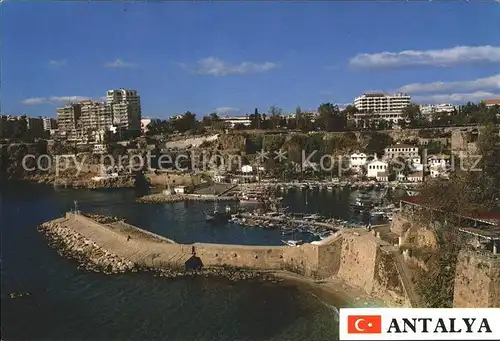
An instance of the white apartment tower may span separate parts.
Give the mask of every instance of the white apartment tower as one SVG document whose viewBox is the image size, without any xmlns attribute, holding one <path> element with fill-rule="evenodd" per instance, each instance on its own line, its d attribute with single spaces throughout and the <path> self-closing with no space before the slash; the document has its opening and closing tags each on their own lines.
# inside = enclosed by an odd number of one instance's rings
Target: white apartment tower
<svg viewBox="0 0 500 341">
<path fill-rule="evenodd" d="M 109 130 L 113 123 L 113 120 L 111 107 L 104 102 L 85 101 L 81 102 L 81 110 L 83 129 L 102 130 Z"/>
<path fill-rule="evenodd" d="M 113 123 L 120 131 L 135 131 L 140 132 L 141 128 L 141 110 L 140 97 L 136 90 L 124 89 L 118 89 L 116 90 L 108 90 L 107 93 L 106 99 L 112 110 L 113 119 Z"/>
<path fill-rule="evenodd" d="M 76 142 L 81 134 L 79 134 L 82 129 L 81 118 L 81 103 L 70 103 L 58 108 L 57 109 L 58 125 L 59 131 L 59 135 L 65 139 L 70 142 Z"/>
<path fill-rule="evenodd" d="M 361 112 L 370 113 L 401 113 L 410 103 L 411 98 L 409 95 L 401 93 L 390 95 L 378 92 L 372 92 L 370 93 L 366 93 L 359 97 L 355 98 L 354 104 L 357 109 Z"/>
</svg>

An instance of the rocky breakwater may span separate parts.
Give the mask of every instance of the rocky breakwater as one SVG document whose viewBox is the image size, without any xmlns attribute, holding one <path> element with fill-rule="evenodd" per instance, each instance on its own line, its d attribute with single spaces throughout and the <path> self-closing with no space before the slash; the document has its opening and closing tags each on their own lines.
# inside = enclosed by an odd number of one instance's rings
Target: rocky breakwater
<svg viewBox="0 0 500 341">
<path fill-rule="evenodd" d="M 175 269 L 176 268 L 162 269 L 141 269 L 144 271 L 151 271 L 158 277 L 171 278 L 169 279 L 180 278 L 203 277 L 207 278 L 211 277 L 222 278 L 232 281 L 246 281 L 250 280 L 264 282 L 282 283 L 284 280 L 271 273 L 227 266 L 223 266 L 221 267 L 214 267 L 198 269 L 199 270 L 181 268 Z"/>
<path fill-rule="evenodd" d="M 238 199 L 233 196 L 221 196 L 186 194 L 176 194 L 166 195 L 162 193 L 157 193 L 140 197 L 136 199 L 136 202 L 141 203 L 157 204 L 164 203 L 173 203 L 185 201 L 203 201 L 207 202 L 220 201 L 235 201 Z"/>
<path fill-rule="evenodd" d="M 105 250 L 98 245 L 67 226 L 62 221 L 52 221 L 41 224 L 37 229 L 44 234 L 50 246 L 58 251 L 60 255 L 66 258 L 74 260 L 79 264 L 79 269 L 97 272 L 101 272 L 106 274 L 121 273 L 129 271 L 137 271 L 136 266 L 133 262 L 121 258 Z"/>
</svg>

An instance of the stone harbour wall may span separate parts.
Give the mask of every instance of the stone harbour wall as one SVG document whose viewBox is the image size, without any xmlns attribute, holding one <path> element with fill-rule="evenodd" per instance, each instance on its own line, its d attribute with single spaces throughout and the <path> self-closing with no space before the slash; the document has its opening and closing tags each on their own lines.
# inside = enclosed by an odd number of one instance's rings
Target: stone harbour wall
<svg viewBox="0 0 500 341">
<path fill-rule="evenodd" d="M 456 272 L 454 291 L 454 299 L 453 306 L 457 308 L 496 307 L 500 307 L 500 258 L 468 251 L 464 251 L 459 254 Z"/>
<path fill-rule="evenodd" d="M 67 258 L 76 260 L 81 268 L 89 271 L 109 273 L 120 273 L 135 270 L 135 263 L 129 260 L 120 257 L 99 246 L 98 244 L 63 224 L 59 224 L 58 221 L 50 221 L 39 226 L 39 231 L 44 233 L 50 246 L 57 249 L 59 254 Z M 64 221 L 62 218 L 60 222 Z"/>
<path fill-rule="evenodd" d="M 383 296 L 383 291 L 399 285 L 390 270 L 381 271 L 377 264 L 380 259 L 380 240 L 368 232 L 360 234 L 352 231 L 342 231 L 318 244 L 304 244 L 297 247 L 283 246 L 257 246 L 212 244 L 206 243 L 178 244 L 171 240 L 122 222 L 99 223 L 93 219 L 80 214 L 68 213 L 65 217 L 43 224 L 40 229 L 53 239 L 58 240 L 65 250 L 77 250 L 83 264 L 85 260 L 90 264 L 97 264 L 94 268 L 98 271 L 106 268 L 107 273 L 127 271 L 134 269 L 158 269 L 163 276 L 175 277 L 184 275 L 185 262 L 193 259 L 193 250 L 196 257 L 203 265 L 204 269 L 236 269 L 262 271 L 271 271 L 284 270 L 315 279 L 323 279 L 335 277 L 345 281 L 349 285 L 360 288 L 368 293 Z M 237 278 L 254 278 L 246 274 Z M 214 270 L 217 275 L 228 272 Z M 388 273 L 392 278 L 384 278 Z M 398 288 L 393 288 L 393 292 L 398 292 Z M 236 276 L 230 271 L 231 276 Z"/>
<path fill-rule="evenodd" d="M 359 287 L 367 292 L 371 293 L 373 288 L 374 282 L 375 270 L 377 254 L 379 251 L 377 240 L 374 236 L 366 235 L 362 237 L 359 237 L 355 235 L 344 236 L 342 246 L 340 260 L 340 264 L 338 276 L 349 284 Z"/>
</svg>

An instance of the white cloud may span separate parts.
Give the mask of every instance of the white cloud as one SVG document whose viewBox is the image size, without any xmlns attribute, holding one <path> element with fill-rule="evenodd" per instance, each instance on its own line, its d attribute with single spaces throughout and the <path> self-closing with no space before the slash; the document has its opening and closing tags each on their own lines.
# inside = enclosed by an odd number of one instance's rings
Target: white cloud
<svg viewBox="0 0 500 341">
<path fill-rule="evenodd" d="M 411 99 L 416 103 L 423 104 L 430 104 L 451 103 L 460 104 L 468 102 L 477 102 L 488 99 L 500 97 L 500 92 L 495 93 L 483 91 L 476 91 L 478 92 L 466 93 L 435 94 L 429 95 L 415 96 Z"/>
<path fill-rule="evenodd" d="M 204 75 L 221 76 L 243 74 L 256 73 L 260 73 L 268 71 L 273 69 L 279 66 L 275 63 L 270 62 L 258 63 L 245 61 L 238 64 L 232 65 L 225 62 L 217 58 L 212 57 L 208 57 L 198 61 L 192 71 L 200 75 Z"/>
<path fill-rule="evenodd" d="M 459 46 L 451 48 L 436 50 L 408 50 L 397 52 L 383 52 L 371 54 L 358 54 L 349 61 L 350 66 L 362 68 L 392 68 L 414 66 L 447 66 L 472 63 L 500 63 L 500 47 L 487 45 L 485 46 Z"/>
<path fill-rule="evenodd" d="M 499 74 L 488 77 L 475 79 L 476 80 L 449 82 L 445 82 L 415 83 L 405 85 L 399 88 L 398 91 L 409 93 L 426 93 L 431 92 L 454 91 L 465 91 L 488 90 L 500 89 L 500 74 Z"/>
<path fill-rule="evenodd" d="M 50 60 L 49 63 L 49 67 L 54 68 L 60 68 L 64 66 L 66 66 L 67 62 L 66 59 L 63 59 L 59 60 Z"/>
<path fill-rule="evenodd" d="M 218 114 L 226 114 L 232 112 L 238 112 L 239 110 L 238 108 L 232 107 L 220 107 L 218 108 L 217 108 L 213 111 L 216 112 Z"/>
<path fill-rule="evenodd" d="M 136 66 L 136 64 L 130 62 L 126 62 L 120 59 L 116 59 L 116 60 L 104 64 L 104 67 L 113 68 L 132 68 Z"/>
<path fill-rule="evenodd" d="M 29 105 L 50 104 L 65 103 L 69 102 L 73 102 L 92 99 L 91 97 L 79 96 L 53 96 L 51 97 L 35 97 L 24 99 L 21 103 L 25 105 Z"/>
</svg>

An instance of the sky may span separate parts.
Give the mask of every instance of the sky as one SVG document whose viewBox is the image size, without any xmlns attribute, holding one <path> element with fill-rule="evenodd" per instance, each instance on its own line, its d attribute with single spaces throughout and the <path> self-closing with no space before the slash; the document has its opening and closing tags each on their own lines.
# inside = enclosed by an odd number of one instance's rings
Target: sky
<svg viewBox="0 0 500 341">
<path fill-rule="evenodd" d="M 500 97 L 500 2 L 495 0 L 473 1 L 408 1 L 236 2 L 99 2 L 95 1 L 23 2 L 3 0 L 1 4 L 1 113 L 56 117 L 56 108 L 72 100 L 102 98 L 108 89 L 128 88 L 137 90 L 141 97 L 142 117 L 165 118 L 190 110 L 201 117 L 212 112 L 235 115 L 267 110 L 273 105 L 293 112 L 298 105 L 303 109 L 314 109 L 324 102 L 347 104 L 365 91 L 408 92 L 415 103 L 462 103 Z"/>
</svg>

